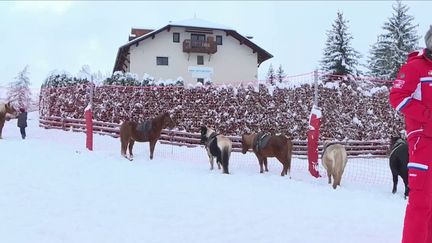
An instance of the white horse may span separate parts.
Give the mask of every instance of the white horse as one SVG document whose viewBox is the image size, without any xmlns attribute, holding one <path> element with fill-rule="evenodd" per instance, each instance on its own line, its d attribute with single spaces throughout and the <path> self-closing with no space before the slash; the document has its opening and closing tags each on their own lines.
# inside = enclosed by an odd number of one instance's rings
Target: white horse
<svg viewBox="0 0 432 243">
<path fill-rule="evenodd" d="M 229 163 L 229 159 L 231 154 L 232 148 L 232 143 L 230 139 L 222 135 L 218 134 L 213 130 L 202 125 L 200 132 L 201 132 L 201 144 L 205 144 L 206 149 L 209 157 L 210 169 L 213 170 L 213 165 L 214 157 L 216 157 L 216 160 L 219 170 L 221 165 L 224 173 L 229 175 L 229 168 L 228 170 Z"/>
</svg>

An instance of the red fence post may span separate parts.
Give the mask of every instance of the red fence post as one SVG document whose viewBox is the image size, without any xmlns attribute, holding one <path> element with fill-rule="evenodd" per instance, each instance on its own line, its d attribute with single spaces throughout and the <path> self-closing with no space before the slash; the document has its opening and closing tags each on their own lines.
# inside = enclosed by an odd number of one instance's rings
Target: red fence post
<svg viewBox="0 0 432 243">
<path fill-rule="evenodd" d="M 85 110 L 86 131 L 86 148 L 91 151 L 93 150 L 93 127 L 92 114 L 92 110 L 90 105 L 89 104 Z"/>
<path fill-rule="evenodd" d="M 86 148 L 91 151 L 93 150 L 93 126 L 92 115 L 93 95 L 93 82 L 90 82 L 89 85 L 90 85 L 89 102 L 89 103 L 85 109 L 86 132 Z"/>
<path fill-rule="evenodd" d="M 314 106 L 312 109 L 309 122 L 308 137 L 308 153 L 309 171 L 313 177 L 320 177 L 318 170 L 317 171 L 318 165 L 318 150 L 319 130 L 320 124 L 321 112 L 319 108 Z"/>
</svg>

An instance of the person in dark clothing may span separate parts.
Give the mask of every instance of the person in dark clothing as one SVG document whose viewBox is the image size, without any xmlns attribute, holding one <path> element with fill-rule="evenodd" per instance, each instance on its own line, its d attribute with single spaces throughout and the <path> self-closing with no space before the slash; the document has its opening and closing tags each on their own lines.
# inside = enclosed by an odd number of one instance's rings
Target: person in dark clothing
<svg viewBox="0 0 432 243">
<path fill-rule="evenodd" d="M 20 128 L 20 132 L 23 140 L 24 138 L 25 140 L 26 134 L 25 128 L 27 127 L 27 113 L 24 108 L 20 108 L 20 113 L 17 117 L 17 126 Z"/>
</svg>

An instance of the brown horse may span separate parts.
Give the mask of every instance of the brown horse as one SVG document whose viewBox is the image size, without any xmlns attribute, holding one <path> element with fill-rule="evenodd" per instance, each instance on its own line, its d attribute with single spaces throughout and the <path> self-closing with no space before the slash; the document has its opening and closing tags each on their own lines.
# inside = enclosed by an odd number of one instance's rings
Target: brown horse
<svg viewBox="0 0 432 243">
<path fill-rule="evenodd" d="M 266 171 L 268 172 L 267 157 L 275 157 L 282 163 L 283 167 L 281 174 L 281 177 L 288 174 L 291 179 L 290 172 L 292 152 L 293 146 L 291 140 L 284 135 L 281 134 L 279 135 L 266 134 L 261 132 L 257 134 L 253 133 L 249 135 L 242 135 L 242 153 L 244 154 L 250 149 L 252 149 L 258 159 L 260 167 L 260 173 L 264 173 L 263 166 L 264 165 Z"/>
<path fill-rule="evenodd" d="M 168 127 L 171 129 L 175 126 L 175 123 L 167 112 L 160 114 L 154 118 L 146 121 L 142 123 L 138 123 L 133 121 L 127 121 L 123 122 L 120 128 L 121 154 L 124 157 L 132 161 L 133 159 L 133 152 L 132 152 L 135 141 L 140 142 L 149 142 L 150 150 L 150 159 L 153 159 L 153 154 L 155 145 L 161 134 L 161 130 Z M 127 148 L 129 148 L 129 157 L 127 157 L 126 152 Z"/>
<path fill-rule="evenodd" d="M 2 139 L 2 130 L 5 122 L 7 118 L 6 115 L 8 113 L 15 116 L 16 115 L 16 111 L 12 105 L 11 106 L 10 102 L 6 103 L 0 102 L 0 139 Z"/>
</svg>

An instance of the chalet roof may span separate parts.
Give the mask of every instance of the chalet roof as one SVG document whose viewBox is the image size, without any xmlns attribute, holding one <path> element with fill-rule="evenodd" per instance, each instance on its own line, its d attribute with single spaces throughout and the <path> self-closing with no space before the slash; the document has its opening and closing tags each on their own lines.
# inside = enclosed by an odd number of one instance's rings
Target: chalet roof
<svg viewBox="0 0 432 243">
<path fill-rule="evenodd" d="M 129 47 L 141 41 L 151 37 L 154 38 L 154 36 L 163 31 L 170 28 L 175 27 L 184 27 L 197 28 L 209 30 L 220 30 L 225 31 L 227 35 L 230 35 L 241 43 L 251 48 L 253 51 L 258 53 L 258 65 L 274 56 L 272 55 L 254 43 L 244 36 L 240 34 L 236 31 L 229 27 L 214 23 L 204 20 L 197 18 L 193 18 L 180 21 L 171 22 L 167 25 L 161 28 L 152 31 L 131 40 L 127 43 L 119 48 L 116 59 L 113 72 L 114 71 L 122 70 L 123 63 L 126 59 Z"/>
<path fill-rule="evenodd" d="M 233 30 L 232 28 L 222 25 L 208 21 L 198 18 L 190 18 L 192 19 L 187 19 L 179 21 L 174 22 L 170 22 L 170 25 L 175 26 L 193 27 L 206 28 L 210 29 L 229 30 Z"/>
</svg>

